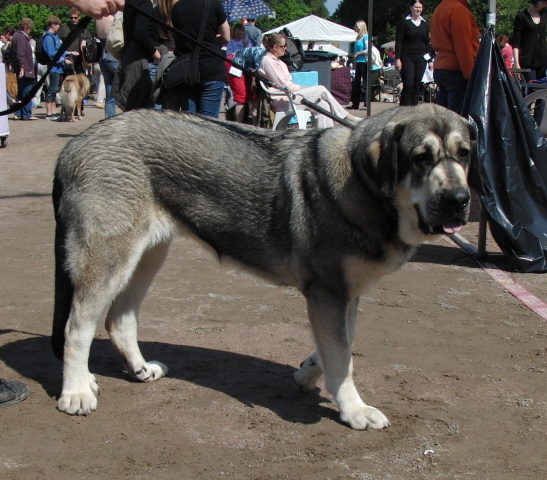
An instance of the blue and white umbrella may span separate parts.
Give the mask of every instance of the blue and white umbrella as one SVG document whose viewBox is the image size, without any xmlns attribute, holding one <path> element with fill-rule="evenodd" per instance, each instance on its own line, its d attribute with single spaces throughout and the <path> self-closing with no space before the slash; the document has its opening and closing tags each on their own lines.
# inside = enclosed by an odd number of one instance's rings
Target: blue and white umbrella
<svg viewBox="0 0 547 480">
<path fill-rule="evenodd" d="M 261 0 L 227 0 L 221 3 L 227 15 L 228 22 L 244 19 L 256 19 L 267 16 L 273 16 L 274 12 Z"/>
</svg>

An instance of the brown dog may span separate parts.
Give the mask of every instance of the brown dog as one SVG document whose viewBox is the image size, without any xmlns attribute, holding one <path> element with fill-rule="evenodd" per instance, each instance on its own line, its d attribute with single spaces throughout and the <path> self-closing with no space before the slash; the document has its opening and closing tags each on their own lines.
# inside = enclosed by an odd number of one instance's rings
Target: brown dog
<svg viewBox="0 0 547 480">
<path fill-rule="evenodd" d="M 61 108 L 60 121 L 74 121 L 75 113 L 79 121 L 82 115 L 83 101 L 90 88 L 90 82 L 86 75 L 81 74 L 67 76 L 62 85 L 60 95 L 62 107 Z"/>
</svg>

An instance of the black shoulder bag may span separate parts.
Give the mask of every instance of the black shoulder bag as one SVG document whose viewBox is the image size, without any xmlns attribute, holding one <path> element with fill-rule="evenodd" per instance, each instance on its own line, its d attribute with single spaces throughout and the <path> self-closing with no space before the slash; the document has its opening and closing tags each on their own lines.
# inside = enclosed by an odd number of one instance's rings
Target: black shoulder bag
<svg viewBox="0 0 547 480">
<path fill-rule="evenodd" d="M 167 89 L 183 86 L 186 87 L 194 87 L 200 83 L 199 62 L 199 57 L 200 47 L 199 45 L 202 41 L 209 10 L 210 0 L 206 0 L 204 12 L 198 36 L 198 43 L 191 52 L 182 55 L 173 60 L 169 66 L 165 70 L 163 76 L 163 87 Z"/>
</svg>

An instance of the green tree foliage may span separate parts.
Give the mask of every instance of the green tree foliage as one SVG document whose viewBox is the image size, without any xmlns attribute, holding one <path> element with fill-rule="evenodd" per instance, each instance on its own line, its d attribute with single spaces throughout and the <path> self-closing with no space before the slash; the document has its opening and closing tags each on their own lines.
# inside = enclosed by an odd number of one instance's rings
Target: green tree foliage
<svg viewBox="0 0 547 480">
<path fill-rule="evenodd" d="M 267 2 L 271 9 L 275 11 L 276 15 L 276 19 L 261 18 L 257 20 L 257 25 L 264 31 L 272 29 L 276 27 L 306 16 L 311 14 L 312 12 L 311 8 L 302 0 L 287 0 L 282 2 L 278 2 L 276 6 L 271 5 L 275 2 Z"/>
<path fill-rule="evenodd" d="M 512 34 L 514 18 L 519 11 L 526 9 L 529 4 L 527 0 L 498 0 L 497 2 L 496 15 L 497 13 L 496 22 L 496 33 L 508 35 L 510 38 Z"/>
<path fill-rule="evenodd" d="M 28 4 L 15 2 L 8 5 L 3 9 L 0 6 L 0 32 L 9 26 L 17 29 L 19 22 L 22 18 L 31 18 L 34 22 L 34 27 L 30 35 L 36 38 L 47 28 L 46 22 L 49 16 L 53 14 L 59 17 L 63 24 L 69 21 L 69 16 L 70 7 L 66 6 L 51 6 Z M 89 26 L 90 31 L 95 31 L 95 20 L 92 20 Z"/>
<path fill-rule="evenodd" d="M 293 21 L 312 14 L 316 15 L 323 18 L 329 18 L 328 11 L 325 6 L 325 0 L 269 0 L 265 2 L 270 8 L 276 12 L 276 19 L 261 18 L 257 20 L 257 26 L 263 31 L 267 31 L 276 27 Z"/>
<path fill-rule="evenodd" d="M 28 18 L 32 19 L 34 23 L 34 27 L 31 33 L 32 36 L 38 36 L 45 30 L 47 18 L 53 13 L 50 7 L 43 5 L 39 5 L 18 3 L 14 3 L 7 6 L 0 14 L 0 31 L 3 31 L 7 27 L 11 26 L 17 29 L 19 22 L 22 18 Z"/>
</svg>

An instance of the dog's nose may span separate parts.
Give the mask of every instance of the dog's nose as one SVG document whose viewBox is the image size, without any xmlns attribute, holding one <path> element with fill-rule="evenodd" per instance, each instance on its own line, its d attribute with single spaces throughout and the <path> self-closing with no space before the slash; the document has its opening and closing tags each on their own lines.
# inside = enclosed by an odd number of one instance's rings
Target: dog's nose
<svg viewBox="0 0 547 480">
<path fill-rule="evenodd" d="M 463 188 L 455 189 L 443 192 L 442 196 L 442 200 L 446 208 L 448 208 L 454 211 L 460 211 L 466 208 L 469 203 L 470 199 L 470 194 L 468 190 Z"/>
</svg>

